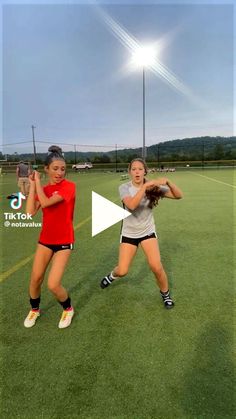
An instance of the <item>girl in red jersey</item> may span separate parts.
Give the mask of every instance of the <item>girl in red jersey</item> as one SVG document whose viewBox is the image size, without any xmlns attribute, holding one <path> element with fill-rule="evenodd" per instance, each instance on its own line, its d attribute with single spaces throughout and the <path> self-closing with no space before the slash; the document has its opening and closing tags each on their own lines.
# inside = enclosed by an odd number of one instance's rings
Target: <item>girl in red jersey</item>
<svg viewBox="0 0 236 419">
<path fill-rule="evenodd" d="M 63 328 L 68 327 L 71 323 L 74 312 L 68 292 L 61 284 L 62 277 L 69 259 L 73 246 L 74 241 L 73 218 L 75 199 L 75 184 L 65 179 L 66 164 L 60 148 L 56 146 L 51 146 L 45 162 L 45 170 L 49 179 L 49 183 L 45 186 L 41 186 L 40 174 L 36 171 L 29 176 L 30 184 L 30 190 L 26 205 L 26 212 L 34 216 L 41 206 L 43 213 L 43 224 L 38 243 L 34 259 L 29 289 L 31 309 L 24 322 L 24 326 L 28 328 L 33 327 L 40 314 L 39 306 L 40 302 L 41 287 L 47 267 L 51 260 L 51 268 L 48 277 L 48 288 L 54 295 L 63 308 L 63 312 L 58 327 Z"/>
</svg>

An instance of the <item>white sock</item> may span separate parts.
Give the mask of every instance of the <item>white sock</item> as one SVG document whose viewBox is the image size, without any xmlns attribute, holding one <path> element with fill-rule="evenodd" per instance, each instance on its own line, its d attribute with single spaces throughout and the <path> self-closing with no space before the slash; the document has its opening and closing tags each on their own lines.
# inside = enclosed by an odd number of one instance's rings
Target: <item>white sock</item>
<svg viewBox="0 0 236 419">
<path fill-rule="evenodd" d="M 120 277 L 117 276 L 114 276 L 112 271 L 110 274 L 111 279 L 114 280 Z"/>
</svg>

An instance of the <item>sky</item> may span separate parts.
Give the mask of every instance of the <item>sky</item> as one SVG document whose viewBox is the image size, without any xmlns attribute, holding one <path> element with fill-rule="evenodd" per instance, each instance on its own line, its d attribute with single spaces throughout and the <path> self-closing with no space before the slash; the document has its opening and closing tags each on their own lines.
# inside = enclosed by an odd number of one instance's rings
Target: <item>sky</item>
<svg viewBox="0 0 236 419">
<path fill-rule="evenodd" d="M 116 144 L 120 148 L 142 146 L 143 126 L 143 83 L 142 68 L 130 64 L 134 48 L 138 45 L 152 45 L 156 50 L 155 66 L 145 68 L 146 146 L 169 140 L 200 136 L 234 136 L 233 100 L 234 96 L 233 40 L 234 8 L 233 3 L 185 1 L 159 2 L 137 1 L 107 1 L 99 2 L 59 1 L 39 2 L 2 2 L 1 10 L 3 27 L 1 43 L 2 47 L 2 134 L 3 152 L 7 153 L 31 150 L 32 131 L 30 126 L 35 125 L 35 137 L 38 149 L 45 150 L 51 144 L 62 143 L 65 150 L 73 149 L 72 144 L 81 145 L 81 150 L 114 148 Z"/>
</svg>

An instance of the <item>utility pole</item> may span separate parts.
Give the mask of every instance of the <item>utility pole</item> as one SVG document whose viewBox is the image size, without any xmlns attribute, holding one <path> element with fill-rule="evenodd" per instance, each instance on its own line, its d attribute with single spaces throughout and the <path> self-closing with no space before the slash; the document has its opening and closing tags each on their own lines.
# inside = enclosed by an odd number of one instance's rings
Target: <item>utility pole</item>
<svg viewBox="0 0 236 419">
<path fill-rule="evenodd" d="M 76 146 L 74 143 L 74 164 L 78 163 L 77 162 L 77 155 L 76 152 L 77 154 Z"/>
<path fill-rule="evenodd" d="M 33 144 L 34 161 L 34 163 L 35 167 L 36 165 L 36 151 L 35 140 L 34 129 L 37 128 L 33 125 L 31 126 L 32 130 Z"/>
<path fill-rule="evenodd" d="M 203 139 L 202 144 L 202 169 L 204 169 L 205 157 L 205 144 Z"/>
<path fill-rule="evenodd" d="M 159 169 L 160 157 L 160 144 L 158 144 L 157 147 L 157 165 Z"/>
</svg>

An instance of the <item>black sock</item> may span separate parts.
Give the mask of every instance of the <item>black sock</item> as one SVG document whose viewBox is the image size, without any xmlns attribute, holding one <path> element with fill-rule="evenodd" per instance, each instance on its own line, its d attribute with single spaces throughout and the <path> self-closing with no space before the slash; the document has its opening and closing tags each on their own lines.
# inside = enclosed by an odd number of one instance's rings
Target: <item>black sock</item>
<svg viewBox="0 0 236 419">
<path fill-rule="evenodd" d="M 69 296 L 64 302 L 60 302 L 59 300 L 59 302 L 65 311 L 66 310 L 68 309 L 71 308 L 71 300 Z"/>
<path fill-rule="evenodd" d="M 40 301 L 40 297 L 34 299 L 30 297 L 30 304 L 32 308 L 32 310 L 39 310 Z"/>
</svg>

